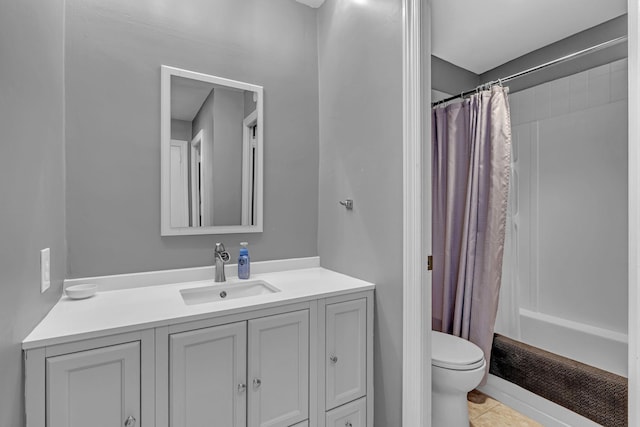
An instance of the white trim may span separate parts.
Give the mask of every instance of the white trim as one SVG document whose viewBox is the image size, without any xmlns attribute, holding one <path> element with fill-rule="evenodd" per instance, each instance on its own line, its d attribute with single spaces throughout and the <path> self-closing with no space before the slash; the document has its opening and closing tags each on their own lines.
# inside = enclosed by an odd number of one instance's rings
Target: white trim
<svg viewBox="0 0 640 427">
<path fill-rule="evenodd" d="M 255 225 L 256 231 L 263 232 L 264 213 L 263 206 L 264 196 L 263 192 L 264 184 L 264 176 L 263 172 L 264 168 L 264 129 L 265 127 L 263 101 L 264 99 L 262 86 L 256 90 L 257 97 L 256 104 L 256 110 L 258 113 L 257 124 L 258 122 L 257 137 L 257 158 L 255 168 L 255 178 L 257 182 L 257 203 L 256 201 L 257 216 Z"/>
<path fill-rule="evenodd" d="M 182 219 L 188 226 L 189 218 L 188 187 L 188 167 L 185 163 L 188 156 L 188 142 L 184 140 L 171 139 L 171 147 L 179 147 L 181 158 L 181 167 L 180 171 L 181 179 L 181 185 L 182 189 L 180 205 L 182 212 Z"/>
<path fill-rule="evenodd" d="M 264 152 L 263 145 L 264 125 L 263 102 L 263 88 L 260 86 L 163 65 L 161 69 L 161 236 L 185 235 L 220 234 L 255 233 L 263 231 L 263 170 Z M 230 226 L 211 226 L 172 228 L 170 222 L 170 152 L 170 134 L 171 76 L 175 76 L 203 81 L 216 85 L 254 92 L 257 96 L 256 105 L 258 126 L 257 141 L 256 175 L 257 185 L 257 200 L 256 204 L 257 218 L 255 225 L 247 226 L 240 225 Z"/>
<path fill-rule="evenodd" d="M 101 291 L 108 291 L 177 283 L 207 280 L 211 280 L 214 276 L 214 267 L 210 266 L 144 272 L 68 279 L 64 280 L 63 288 L 74 285 L 86 283 L 94 283 L 98 285 Z M 251 274 L 259 274 L 283 271 L 296 270 L 320 267 L 320 260 L 318 256 L 314 257 L 251 262 Z M 237 276 L 237 269 L 235 264 L 226 265 L 227 278 Z"/>
<path fill-rule="evenodd" d="M 161 181 L 161 235 L 165 235 L 165 230 L 171 230 L 170 217 L 166 212 L 170 212 L 170 144 L 166 143 L 171 137 L 170 102 L 171 82 L 169 69 L 161 66 L 161 169 L 160 173 Z M 169 120 L 162 120 L 166 114 Z"/>
<path fill-rule="evenodd" d="M 431 322 L 431 277 L 426 271 L 426 252 L 430 246 L 430 214 L 429 189 L 424 180 L 429 174 L 430 166 L 428 145 L 424 141 L 430 141 L 429 115 L 425 116 L 430 95 L 430 36 L 429 32 L 430 12 L 430 1 L 412 0 L 403 0 L 403 287 L 403 351 L 402 422 L 404 427 L 431 426 L 431 348 L 430 336 Z"/>
<path fill-rule="evenodd" d="M 640 305 L 640 293 L 638 287 L 640 260 L 640 253 L 638 247 L 638 234 L 640 230 L 640 200 L 638 192 L 640 191 L 640 149 L 638 145 L 640 141 L 640 124 L 637 119 L 640 113 L 640 88 L 638 74 L 640 70 L 640 54 L 639 50 L 640 34 L 640 8 L 637 0 L 628 0 L 628 96 L 628 175 L 628 233 L 629 237 L 628 248 L 628 278 L 629 282 L 628 295 L 628 333 L 629 337 L 628 354 L 628 425 L 633 426 L 640 425 L 640 407 L 636 404 L 640 398 L 639 392 L 640 360 L 640 341 L 638 337 L 640 330 L 640 316 L 638 312 Z"/>
<path fill-rule="evenodd" d="M 229 87 L 252 92 L 259 92 L 262 88 L 261 86 L 215 76 L 188 70 L 178 68 L 164 65 L 160 67 L 170 76 L 176 76 L 188 79 L 193 79 L 213 84 L 219 86 L 229 88 Z"/>
<path fill-rule="evenodd" d="M 628 343 L 628 336 L 627 334 L 574 321 L 543 313 L 520 308 L 519 311 L 520 316 L 528 317 L 540 321 L 556 325 L 583 333 L 626 344 Z"/>
<path fill-rule="evenodd" d="M 257 111 L 256 109 L 243 120 L 243 135 L 242 158 L 242 220 L 241 225 L 250 225 L 255 218 L 251 218 L 251 211 L 249 208 L 253 202 L 257 200 L 257 195 L 251 191 L 251 184 L 254 179 L 252 166 L 253 162 L 253 156 L 251 156 L 253 145 L 253 136 L 251 130 L 253 126 L 257 123 Z"/>
<path fill-rule="evenodd" d="M 540 423 L 546 427 L 570 427 L 574 426 L 587 427 L 598 427 L 600 425 L 580 415 L 535 394 L 510 382 L 490 374 L 486 385 L 478 388 L 479 390 L 524 415 Z"/>
<path fill-rule="evenodd" d="M 190 175 L 191 197 L 191 227 L 199 227 L 198 220 L 201 214 L 200 211 L 200 204 L 203 191 L 204 182 L 203 175 L 204 164 L 202 161 L 203 145 L 202 143 L 204 131 L 202 128 L 190 142 Z M 197 168 L 197 159 L 200 158 L 200 169 Z M 198 192 L 198 177 L 200 182 Z"/>
</svg>

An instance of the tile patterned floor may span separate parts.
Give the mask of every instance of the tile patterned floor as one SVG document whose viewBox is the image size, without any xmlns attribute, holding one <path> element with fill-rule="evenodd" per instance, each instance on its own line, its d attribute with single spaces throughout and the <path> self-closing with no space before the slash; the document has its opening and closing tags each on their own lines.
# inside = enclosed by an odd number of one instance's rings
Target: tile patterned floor
<svg viewBox="0 0 640 427">
<path fill-rule="evenodd" d="M 532 420 L 503 404 L 476 390 L 474 390 L 468 394 L 468 405 L 469 411 L 470 427 L 543 427 L 542 424 Z"/>
</svg>

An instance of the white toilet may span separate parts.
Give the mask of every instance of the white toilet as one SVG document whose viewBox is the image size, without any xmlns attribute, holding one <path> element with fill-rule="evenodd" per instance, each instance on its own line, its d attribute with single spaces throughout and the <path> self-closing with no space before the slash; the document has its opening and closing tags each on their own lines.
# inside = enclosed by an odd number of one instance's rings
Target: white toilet
<svg viewBox="0 0 640 427">
<path fill-rule="evenodd" d="M 480 382 L 484 376 L 486 363 L 483 352 L 477 345 L 459 337 L 435 331 L 432 332 L 432 427 L 469 427 L 467 400 L 467 393 L 475 388 Z"/>
</svg>

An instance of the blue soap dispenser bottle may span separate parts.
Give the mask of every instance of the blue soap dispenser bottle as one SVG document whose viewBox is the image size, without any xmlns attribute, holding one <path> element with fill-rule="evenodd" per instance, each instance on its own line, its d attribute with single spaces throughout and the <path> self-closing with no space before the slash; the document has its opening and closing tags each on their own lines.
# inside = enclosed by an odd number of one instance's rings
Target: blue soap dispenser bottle
<svg viewBox="0 0 640 427">
<path fill-rule="evenodd" d="M 238 261 L 237 266 L 238 264 L 238 279 L 249 279 L 250 275 L 250 259 L 248 249 L 247 247 L 248 243 L 246 242 L 240 242 L 241 247 L 239 253 Z"/>
</svg>

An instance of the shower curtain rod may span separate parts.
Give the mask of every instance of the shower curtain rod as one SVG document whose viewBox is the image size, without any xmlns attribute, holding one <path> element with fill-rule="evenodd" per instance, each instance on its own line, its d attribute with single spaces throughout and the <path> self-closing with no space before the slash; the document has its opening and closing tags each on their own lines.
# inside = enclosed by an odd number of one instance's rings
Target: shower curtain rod
<svg viewBox="0 0 640 427">
<path fill-rule="evenodd" d="M 483 88 L 488 88 L 495 84 L 501 84 L 509 81 L 554 65 L 603 49 L 607 47 L 619 44 L 627 40 L 627 36 L 625 35 L 613 39 L 584 49 L 530 68 L 503 78 L 479 85 L 475 88 L 447 98 L 432 103 L 432 107 L 441 104 L 460 98 L 463 98 L 474 93 Z"/>
</svg>

